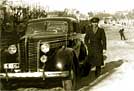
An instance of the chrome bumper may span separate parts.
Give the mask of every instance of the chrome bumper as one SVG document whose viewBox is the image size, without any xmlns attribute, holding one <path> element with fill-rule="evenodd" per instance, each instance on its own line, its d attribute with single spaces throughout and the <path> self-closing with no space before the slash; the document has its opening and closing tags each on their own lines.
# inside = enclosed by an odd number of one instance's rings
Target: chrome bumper
<svg viewBox="0 0 134 91">
<path fill-rule="evenodd" d="M 41 72 L 32 72 L 18 73 L 0 73 L 0 78 L 44 78 L 42 77 L 48 78 L 61 77 L 68 77 L 69 75 L 69 71 L 58 71 L 52 72 L 48 71 L 50 72 L 43 72 L 45 73 Z"/>
</svg>

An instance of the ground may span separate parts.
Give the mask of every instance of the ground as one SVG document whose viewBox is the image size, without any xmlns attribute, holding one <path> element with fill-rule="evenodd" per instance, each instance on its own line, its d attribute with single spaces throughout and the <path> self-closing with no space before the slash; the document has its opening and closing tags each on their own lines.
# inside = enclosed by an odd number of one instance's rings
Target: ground
<svg viewBox="0 0 134 91">
<path fill-rule="evenodd" d="M 134 28 L 126 27 L 125 33 L 127 40 L 120 40 L 120 36 L 118 30 L 119 32 L 119 27 L 115 26 L 105 28 L 106 32 L 107 38 L 107 53 L 106 51 L 107 58 L 105 61 L 105 65 L 102 69 L 102 74 L 97 78 L 95 78 L 94 73 L 94 68 L 89 74 L 89 75 L 80 79 L 79 84 L 77 91 L 132 91 L 134 88 L 133 84 L 134 76 L 134 39 Z M 65 91 L 60 87 L 49 88 L 51 89 L 36 88 L 31 87 L 29 88 L 18 88 L 17 91 Z"/>
</svg>

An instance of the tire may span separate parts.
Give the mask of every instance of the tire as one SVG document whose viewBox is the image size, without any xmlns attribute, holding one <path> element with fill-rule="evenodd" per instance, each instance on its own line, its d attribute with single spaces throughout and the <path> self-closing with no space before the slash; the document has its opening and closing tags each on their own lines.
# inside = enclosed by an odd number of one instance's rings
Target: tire
<svg viewBox="0 0 134 91">
<path fill-rule="evenodd" d="M 7 86 L 8 83 L 4 81 L 1 80 L 0 83 L 0 90 L 4 91 L 7 90 L 8 90 L 8 84 Z"/>
<path fill-rule="evenodd" d="M 77 82 L 76 75 L 73 69 L 71 69 L 70 74 L 70 78 L 62 81 L 62 84 L 65 91 L 69 91 L 77 89 L 76 88 L 76 84 Z"/>
<path fill-rule="evenodd" d="M 3 90 L 4 88 L 3 84 L 0 80 L 0 90 Z"/>
</svg>

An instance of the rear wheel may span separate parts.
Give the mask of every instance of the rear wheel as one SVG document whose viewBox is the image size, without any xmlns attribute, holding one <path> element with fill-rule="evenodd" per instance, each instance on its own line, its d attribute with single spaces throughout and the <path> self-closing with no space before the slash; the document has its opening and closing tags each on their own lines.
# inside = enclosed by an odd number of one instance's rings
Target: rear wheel
<svg viewBox="0 0 134 91">
<path fill-rule="evenodd" d="M 77 79 L 76 81 L 76 75 L 73 69 L 71 69 L 70 74 L 70 79 L 64 80 L 62 82 L 63 87 L 65 91 L 69 91 L 77 89 L 76 88 L 76 83 Z"/>
</svg>

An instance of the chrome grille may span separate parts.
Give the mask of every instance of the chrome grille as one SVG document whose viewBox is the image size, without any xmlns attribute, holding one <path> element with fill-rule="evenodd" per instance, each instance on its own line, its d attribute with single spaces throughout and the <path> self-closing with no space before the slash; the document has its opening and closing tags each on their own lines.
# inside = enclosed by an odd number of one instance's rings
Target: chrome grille
<svg viewBox="0 0 134 91">
<path fill-rule="evenodd" d="M 37 69 L 37 42 L 33 40 L 29 40 L 28 45 L 28 70 L 32 71 L 36 71 Z"/>
<path fill-rule="evenodd" d="M 22 70 L 22 71 L 26 71 L 26 67 L 25 54 L 25 40 L 20 41 L 20 45 L 19 43 L 20 47 L 19 51 L 20 49 L 20 66 Z"/>
<path fill-rule="evenodd" d="M 37 69 L 37 42 L 36 42 L 32 40 L 27 41 L 27 45 L 25 48 L 25 40 L 24 40 L 20 42 L 20 56 L 21 60 L 20 61 L 20 65 L 22 69 L 22 70 L 27 71 L 36 71 Z M 27 60 L 26 58 L 27 56 Z"/>
</svg>

